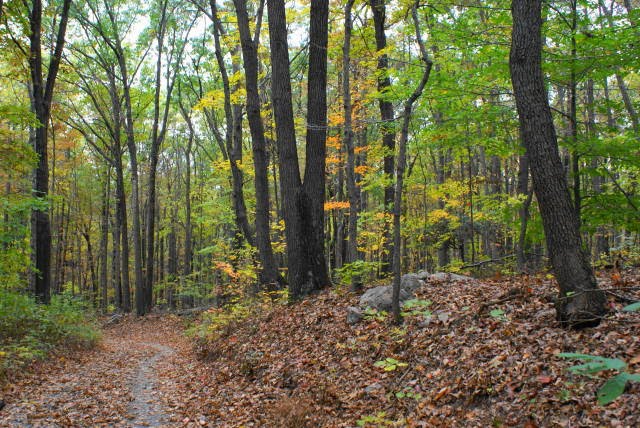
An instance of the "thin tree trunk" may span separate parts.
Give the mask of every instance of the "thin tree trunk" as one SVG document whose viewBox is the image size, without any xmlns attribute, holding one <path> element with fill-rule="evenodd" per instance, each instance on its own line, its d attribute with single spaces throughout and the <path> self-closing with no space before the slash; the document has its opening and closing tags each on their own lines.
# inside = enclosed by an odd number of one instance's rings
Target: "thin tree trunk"
<svg viewBox="0 0 640 428">
<path fill-rule="evenodd" d="M 105 176 L 105 182 L 102 188 L 103 189 L 102 196 L 101 219 L 99 253 L 100 264 L 99 283 L 101 292 L 100 299 L 100 308 L 104 313 L 107 307 L 108 291 L 108 245 L 110 204 L 109 203 L 111 195 L 111 168 L 108 166 Z"/>
<path fill-rule="evenodd" d="M 409 128 L 413 106 L 415 102 L 421 95 L 429 79 L 432 66 L 432 61 L 430 60 L 422 39 L 417 11 L 417 5 L 412 6 L 412 16 L 415 28 L 416 36 L 416 40 L 420 46 L 421 59 L 424 64 L 424 71 L 421 80 L 408 99 L 404 102 L 403 109 L 403 119 L 399 143 L 399 151 L 395 174 L 395 186 L 393 216 L 393 274 L 392 311 L 394 319 L 397 324 L 401 323 L 401 318 L 399 301 L 401 281 L 401 226 L 403 179 L 404 172 L 406 161 L 406 152 L 409 132 Z"/>
<path fill-rule="evenodd" d="M 354 136 L 352 126 L 352 108 L 350 78 L 350 58 L 352 23 L 352 18 L 351 11 L 355 0 L 347 0 L 345 7 L 345 14 L 343 56 L 343 89 L 342 93 L 344 106 L 344 129 L 343 142 L 347 156 L 346 175 L 347 192 L 349 200 L 348 236 L 347 249 L 347 262 L 352 263 L 356 262 L 358 258 L 357 243 L 357 230 L 358 218 L 360 207 L 360 197 L 359 190 L 356 183 L 355 166 L 355 153 L 353 140 Z M 353 276 L 350 286 L 351 291 L 359 291 L 362 287 L 361 278 L 357 276 Z"/>
</svg>

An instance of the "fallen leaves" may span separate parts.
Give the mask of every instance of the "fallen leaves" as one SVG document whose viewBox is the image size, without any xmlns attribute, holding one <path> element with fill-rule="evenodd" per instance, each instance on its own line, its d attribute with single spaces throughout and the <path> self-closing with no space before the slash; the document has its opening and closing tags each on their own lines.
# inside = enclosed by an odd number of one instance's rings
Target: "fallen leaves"
<svg viewBox="0 0 640 428">
<path fill-rule="evenodd" d="M 418 298 L 431 301 L 429 322 L 422 314 L 407 316 L 402 328 L 371 318 L 351 327 L 346 322 L 346 308 L 353 305 L 358 297 L 327 291 L 294 305 L 278 306 L 256 318 L 244 320 L 225 336 L 206 344 L 198 343 L 198 353 L 182 335 L 182 325 L 171 317 L 127 320 L 107 331 L 103 345 L 94 351 L 53 360 L 6 392 L 7 407 L 0 415 L 0 426 L 14 424 L 18 412 L 24 416 L 22 425 L 48 426 L 130 426 L 131 383 L 138 371 L 138 362 L 158 353 L 148 342 L 171 347 L 177 352 L 157 361 L 154 367 L 156 382 L 149 398 L 164 405 L 168 426 L 188 427 L 221 426 L 238 427 L 307 426 L 354 427 L 359 420 L 367 426 L 386 421 L 402 421 L 402 426 L 640 426 L 640 386 L 632 383 L 621 397 L 605 407 L 596 405 L 596 392 L 604 379 L 574 375 L 566 370 L 571 365 L 555 356 L 560 353 L 594 354 L 627 360 L 631 372 L 637 372 L 640 364 L 640 339 L 637 334 L 638 313 L 623 312 L 621 304 L 599 327 L 577 333 L 558 328 L 549 297 L 555 293 L 553 279 L 540 276 L 524 279 L 510 278 L 474 283 L 433 283 L 419 291 Z M 515 289 L 528 292 L 505 299 L 505 290 Z M 625 272 L 626 282 L 637 281 L 637 274 Z M 498 308 L 501 312 L 498 318 L 489 314 Z M 394 364 L 398 370 L 384 370 Z"/>
</svg>

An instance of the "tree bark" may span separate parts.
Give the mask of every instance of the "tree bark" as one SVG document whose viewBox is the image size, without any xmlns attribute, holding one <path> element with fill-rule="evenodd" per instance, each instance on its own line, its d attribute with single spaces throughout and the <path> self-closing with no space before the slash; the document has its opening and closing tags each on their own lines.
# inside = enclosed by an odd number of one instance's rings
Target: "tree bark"
<svg viewBox="0 0 640 428">
<path fill-rule="evenodd" d="M 41 38 L 42 28 L 42 0 L 33 0 L 29 12 L 30 35 L 29 36 L 30 46 L 28 62 L 31 80 L 31 107 L 39 124 L 34 131 L 34 148 L 38 158 L 38 165 L 35 172 L 33 187 L 33 194 L 35 198 L 46 200 L 49 188 L 49 177 L 47 145 L 48 131 L 54 88 L 64 47 L 71 0 L 64 0 L 52 57 L 50 59 L 46 79 L 43 74 L 42 42 Z M 32 238 L 35 266 L 35 271 L 33 281 L 36 300 L 47 305 L 50 301 L 51 291 L 51 228 L 48 208 L 41 208 L 32 211 L 31 217 L 32 231 Z"/>
<path fill-rule="evenodd" d="M 352 109 L 350 78 L 350 58 L 352 23 L 352 8 L 355 0 L 348 0 L 345 6 L 344 43 L 343 48 L 343 69 L 342 73 L 343 85 L 344 125 L 343 142 L 347 156 L 346 175 L 347 192 L 349 201 L 348 235 L 347 250 L 347 262 L 352 263 L 356 262 L 358 258 L 357 243 L 357 228 L 360 205 L 360 193 L 356 182 L 355 167 L 355 162 L 354 135 L 352 127 Z M 362 287 L 361 278 L 354 275 L 351 282 L 350 287 L 350 291 L 359 291 Z"/>
<path fill-rule="evenodd" d="M 389 62 L 387 53 L 383 53 L 378 56 L 377 69 L 377 85 L 379 101 L 379 107 L 382 124 L 383 147 L 385 151 L 383 163 L 383 171 L 386 177 L 392 179 L 394 172 L 395 144 L 395 127 L 393 107 L 392 103 L 388 98 L 391 87 L 391 82 L 388 72 Z M 385 50 L 387 46 L 385 27 L 386 13 L 385 0 L 368 0 L 373 14 L 376 45 L 376 50 L 380 52 Z M 392 271 L 392 264 L 393 244 L 389 224 L 385 220 L 384 233 L 385 240 L 381 272 L 388 273 Z M 390 216 L 394 199 L 394 186 L 391 180 L 389 185 L 385 186 L 384 193 L 384 212 Z"/>
<path fill-rule="evenodd" d="M 269 159 L 261 114 L 260 101 L 258 86 L 258 74 L 259 66 L 257 52 L 258 38 L 252 39 L 249 26 L 249 19 L 246 6 L 246 0 L 234 0 L 236 11 L 242 51 L 245 74 L 247 118 L 251 134 L 255 179 L 256 206 L 255 221 L 256 240 L 261 266 L 259 282 L 268 288 L 279 288 L 281 282 L 271 244 L 270 233 L 270 202 L 268 178 L 268 169 Z M 256 28 L 256 35 L 259 35 L 259 28 Z"/>
<path fill-rule="evenodd" d="M 307 123 L 305 169 L 301 202 L 304 246 L 306 250 L 306 256 L 312 276 L 312 291 L 318 290 L 331 284 L 328 272 L 324 249 L 325 239 L 325 229 L 324 202 L 326 198 L 325 181 L 327 120 L 327 66 L 328 32 L 329 0 L 318 0 L 311 3 L 310 18 L 310 33 L 308 82 L 307 99 Z"/>
<path fill-rule="evenodd" d="M 606 298 L 603 292 L 599 290 L 586 253 L 583 249 L 577 220 L 559 154 L 556 134 L 548 101 L 541 64 L 542 45 L 541 26 L 541 0 L 513 0 L 511 9 L 513 18 L 512 44 L 509 63 L 519 119 L 521 136 L 529 159 L 534 189 L 539 205 L 551 261 L 559 286 L 560 293 L 556 306 L 558 320 L 564 325 L 574 328 L 580 328 L 597 325 L 605 313 Z"/>
</svg>

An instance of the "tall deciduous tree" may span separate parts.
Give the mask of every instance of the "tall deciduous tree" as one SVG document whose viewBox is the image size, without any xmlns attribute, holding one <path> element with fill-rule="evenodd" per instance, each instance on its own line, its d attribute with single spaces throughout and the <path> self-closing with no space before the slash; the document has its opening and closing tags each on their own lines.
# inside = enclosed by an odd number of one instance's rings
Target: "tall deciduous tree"
<svg viewBox="0 0 640 428">
<path fill-rule="evenodd" d="M 42 41 L 42 12 L 43 6 L 41 0 L 32 0 L 29 11 L 29 23 L 30 29 L 29 40 L 30 44 L 28 60 L 31 80 L 31 107 L 39 124 L 34 131 L 34 147 L 39 159 L 34 179 L 33 192 L 35 197 L 44 199 L 48 196 L 49 182 L 49 175 L 47 147 L 48 131 L 54 88 L 64 47 L 71 0 L 64 0 L 60 15 L 55 45 L 46 72 L 43 68 Z M 51 229 L 48 209 L 39 209 L 32 211 L 32 240 L 35 262 L 35 270 L 34 290 L 37 300 L 47 304 L 50 300 L 51 276 L 50 264 L 51 254 Z"/>
<path fill-rule="evenodd" d="M 376 46 L 378 52 L 377 77 L 380 117 L 382 124 L 383 147 L 385 151 L 383 169 L 385 176 L 390 179 L 394 173 L 395 141 L 395 134 L 393 104 L 389 98 L 389 92 L 391 88 L 391 80 L 389 76 L 389 60 L 387 52 L 387 40 L 385 27 L 386 17 L 386 11 L 385 0 L 369 0 L 373 16 Z M 382 270 L 386 272 L 392 271 L 392 256 L 393 252 L 391 235 L 389 227 L 385 224 L 385 246 Z M 391 214 L 392 205 L 394 201 L 394 186 L 391 180 L 384 188 L 384 199 L 385 213 Z"/>
<path fill-rule="evenodd" d="M 264 0 L 261 3 L 254 37 L 251 36 L 246 0 L 234 0 L 235 5 L 241 44 L 245 73 L 247 118 L 249 124 L 252 142 L 253 157 L 255 173 L 256 213 L 255 225 L 256 235 L 256 242 L 262 267 L 260 278 L 261 284 L 276 284 L 280 281 L 270 239 L 270 205 L 268 175 L 268 156 L 261 113 L 258 85 L 258 75 L 259 65 L 257 51 L 259 36 L 261 14 L 264 6 Z"/>
<path fill-rule="evenodd" d="M 509 61 L 514 92 L 520 124 L 521 137 L 526 148 L 534 189 L 541 213 L 550 258 L 559 286 L 560 294 L 556 305 L 558 321 L 570 327 L 577 328 L 597 325 L 605 312 L 605 294 L 599 290 L 586 253 L 582 247 L 578 220 L 571 202 L 567 181 L 558 151 L 557 138 L 549 105 L 542 69 L 541 0 L 513 0 L 511 9 L 513 18 L 512 44 Z"/>
<path fill-rule="evenodd" d="M 312 1 L 310 17 L 310 31 L 306 158 L 304 184 L 300 176 L 293 112 L 285 10 L 284 0 L 267 0 L 271 53 L 273 110 L 276 127 L 279 167 L 286 235 L 290 297 L 294 299 L 330 284 L 324 256 L 324 170 L 326 150 L 326 84 L 328 29 L 328 0 Z"/>
</svg>

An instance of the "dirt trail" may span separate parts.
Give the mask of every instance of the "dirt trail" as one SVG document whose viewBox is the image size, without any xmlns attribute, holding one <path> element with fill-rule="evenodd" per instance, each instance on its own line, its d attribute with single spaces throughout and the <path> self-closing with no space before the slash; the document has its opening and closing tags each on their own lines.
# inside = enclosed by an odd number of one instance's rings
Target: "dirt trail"
<svg viewBox="0 0 640 428">
<path fill-rule="evenodd" d="M 35 373 L 26 376 L 16 383 L 5 396 L 6 406 L 0 413 L 0 427 L 80 427 L 108 426 L 121 427 L 153 427 L 176 426 L 181 422 L 166 403 L 166 397 L 174 391 L 183 373 L 193 362 L 188 344 L 181 335 L 182 327 L 176 319 L 169 317 L 148 317 L 141 320 L 128 319 L 106 330 L 101 345 L 93 351 L 78 354 L 70 358 L 59 356 L 37 368 Z"/>
</svg>

